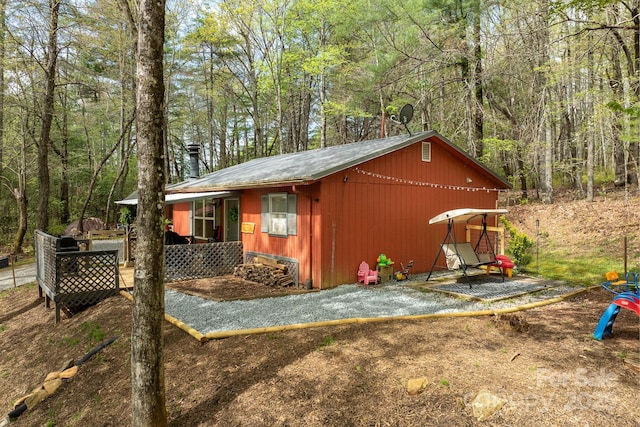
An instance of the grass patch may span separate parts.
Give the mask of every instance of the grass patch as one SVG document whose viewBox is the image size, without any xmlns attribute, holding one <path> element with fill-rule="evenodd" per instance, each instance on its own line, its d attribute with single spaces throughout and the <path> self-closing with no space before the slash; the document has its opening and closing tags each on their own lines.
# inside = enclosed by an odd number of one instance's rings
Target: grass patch
<svg viewBox="0 0 640 427">
<path fill-rule="evenodd" d="M 84 322 L 80 325 L 82 330 L 87 333 L 87 338 L 91 341 L 95 343 L 99 342 L 103 340 L 105 336 L 105 332 L 101 330 L 101 326 L 97 323 L 91 322 Z"/>
<path fill-rule="evenodd" d="M 62 345 L 72 347 L 72 346 L 76 346 L 79 342 L 80 340 L 77 338 L 69 337 L 66 337 L 62 338 Z"/>
<path fill-rule="evenodd" d="M 15 288 L 5 289 L 7 290 L 0 291 L 0 298 L 1 298 L 12 295 L 12 294 L 20 292 L 24 292 L 36 289 L 37 284 L 34 282 L 35 283 L 31 283 L 19 286 Z"/>
<path fill-rule="evenodd" d="M 622 275 L 624 268 L 623 260 L 605 254 L 601 254 L 596 251 L 590 255 L 584 254 L 578 257 L 565 251 L 549 251 L 551 252 L 540 253 L 538 261 L 538 275 L 550 279 L 563 281 L 570 285 L 589 286 L 600 284 L 606 280 L 605 273 L 609 271 L 616 271 Z M 531 273 L 535 273 L 535 261 L 528 266 Z M 639 271 L 638 266 L 628 265 L 629 271 Z"/>
<path fill-rule="evenodd" d="M 319 346 L 319 349 L 330 346 L 334 344 L 334 338 L 331 336 L 327 336 Z"/>
</svg>

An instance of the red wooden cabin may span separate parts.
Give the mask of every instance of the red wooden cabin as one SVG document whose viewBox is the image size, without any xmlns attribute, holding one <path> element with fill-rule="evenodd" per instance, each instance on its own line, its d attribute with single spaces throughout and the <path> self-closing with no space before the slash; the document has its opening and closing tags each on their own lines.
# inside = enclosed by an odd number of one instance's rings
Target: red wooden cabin
<svg viewBox="0 0 640 427">
<path fill-rule="evenodd" d="M 429 225 L 429 219 L 444 211 L 464 207 L 487 209 L 497 208 L 498 192 L 509 188 L 509 184 L 435 131 L 428 131 L 413 135 L 404 135 L 252 160 L 167 187 L 167 201 L 173 200 L 170 212 L 176 233 L 207 240 L 219 236 L 223 241 L 242 240 L 244 251 L 295 260 L 298 266 L 298 281 L 322 289 L 355 282 L 358 266 L 363 260 L 375 266 L 377 255 L 384 253 L 398 264 L 414 260 L 413 273 L 428 272 L 446 231 L 446 225 Z"/>
</svg>

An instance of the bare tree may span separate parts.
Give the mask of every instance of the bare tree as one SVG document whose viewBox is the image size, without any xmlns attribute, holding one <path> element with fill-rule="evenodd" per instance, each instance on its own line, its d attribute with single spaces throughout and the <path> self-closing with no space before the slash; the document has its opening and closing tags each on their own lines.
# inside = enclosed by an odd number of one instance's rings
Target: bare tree
<svg viewBox="0 0 640 427">
<path fill-rule="evenodd" d="M 6 53 L 5 46 L 5 36 L 6 28 L 5 30 L 6 8 L 6 0 L 0 0 L 0 175 L 2 174 L 3 168 L 4 124 L 4 103 L 5 95 L 4 97 L 5 88 L 4 65 Z"/>
<path fill-rule="evenodd" d="M 49 38 L 47 50 L 47 61 L 45 69 L 46 88 L 44 98 L 41 125 L 40 139 L 38 145 L 38 170 L 39 200 L 37 214 L 37 228 L 46 231 L 48 227 L 49 219 L 49 214 L 48 210 L 50 186 L 48 158 L 48 154 L 50 142 L 50 133 L 53 119 L 54 109 L 54 98 L 56 75 L 56 70 L 58 50 L 57 46 L 58 34 L 58 19 L 60 4 L 60 0 L 50 0 L 49 7 L 50 11 L 49 22 Z"/>
<path fill-rule="evenodd" d="M 164 103 L 163 52 L 165 15 L 165 2 L 161 0 L 138 0 L 138 41 L 137 72 L 138 80 L 136 106 L 136 129 L 138 149 L 138 209 L 137 222 L 139 234 L 137 246 L 134 286 L 136 291 L 132 319 L 131 369 L 132 387 L 132 426 L 159 427 L 168 425 L 165 401 L 165 385 L 163 340 L 164 294 L 163 284 L 164 272 L 164 254 L 163 223 L 165 170 L 163 141 Z"/>
</svg>

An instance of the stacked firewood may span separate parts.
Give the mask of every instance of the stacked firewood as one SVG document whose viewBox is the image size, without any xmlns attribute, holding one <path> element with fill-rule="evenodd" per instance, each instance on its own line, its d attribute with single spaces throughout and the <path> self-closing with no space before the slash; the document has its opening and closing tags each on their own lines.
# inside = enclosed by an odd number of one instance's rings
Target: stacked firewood
<svg viewBox="0 0 640 427">
<path fill-rule="evenodd" d="M 294 281 L 288 273 L 286 265 L 279 263 L 275 259 L 259 256 L 251 263 L 238 265 L 234 269 L 234 276 L 247 280 L 252 281 L 274 287 L 288 287 L 294 285 Z"/>
</svg>

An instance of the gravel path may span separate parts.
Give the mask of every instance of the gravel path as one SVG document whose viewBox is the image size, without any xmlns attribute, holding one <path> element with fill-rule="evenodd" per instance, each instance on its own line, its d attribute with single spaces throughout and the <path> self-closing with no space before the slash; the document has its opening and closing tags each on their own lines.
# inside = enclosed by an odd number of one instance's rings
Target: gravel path
<svg viewBox="0 0 640 427">
<path fill-rule="evenodd" d="M 568 293 L 576 289 L 565 285 L 546 288 L 540 291 L 522 296 L 494 302 L 468 301 L 439 292 L 423 292 L 407 287 L 408 281 L 402 284 L 394 283 L 368 287 L 356 285 L 342 285 L 330 290 L 318 292 L 252 300 L 217 302 L 169 290 L 165 292 L 166 312 L 203 334 L 218 332 L 317 322 L 353 318 L 371 318 L 473 311 L 501 309 L 549 299 Z M 518 282 L 510 282 L 509 286 L 519 287 Z"/>
</svg>

